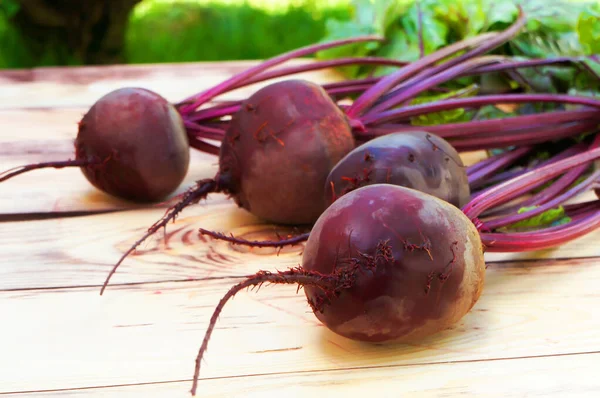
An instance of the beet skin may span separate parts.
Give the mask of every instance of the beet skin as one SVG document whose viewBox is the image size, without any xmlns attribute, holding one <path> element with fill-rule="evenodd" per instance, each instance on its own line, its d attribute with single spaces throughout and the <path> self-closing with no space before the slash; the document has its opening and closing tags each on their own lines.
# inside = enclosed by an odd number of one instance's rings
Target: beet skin
<svg viewBox="0 0 600 398">
<path fill-rule="evenodd" d="M 271 84 L 259 90 L 246 100 L 239 111 L 234 115 L 221 145 L 218 185 L 231 194 L 238 205 L 265 221 L 282 224 L 308 224 L 314 222 L 324 210 L 324 184 L 328 174 L 335 164 L 354 147 L 355 142 L 345 114 L 319 85 L 301 80 L 288 80 Z"/>
<path fill-rule="evenodd" d="M 107 94 L 97 101 L 84 116 L 80 123 L 75 145 L 76 159 L 98 159 L 104 162 L 80 168 L 84 175 L 94 186 L 114 196 L 141 202 L 160 200 L 172 192 L 180 185 L 188 171 L 190 157 L 188 140 L 183 122 L 175 107 L 162 97 L 148 90 L 140 88 L 122 88 Z"/>
<path fill-rule="evenodd" d="M 328 208 L 317 221 L 307 242 L 303 257 L 303 269 L 329 275 L 335 269 L 357 266 L 362 268 L 353 284 L 328 302 L 322 289 L 306 286 L 305 293 L 318 319 L 334 332 L 352 339 L 374 342 L 407 342 L 420 339 L 452 326 L 468 312 L 479 298 L 484 284 L 485 268 L 481 241 L 475 226 L 459 209 L 440 199 L 412 189 L 388 184 L 375 184 L 357 189 L 341 197 Z"/>
<path fill-rule="evenodd" d="M 470 200 L 470 192 L 466 169 L 458 153 L 447 141 L 436 135 L 423 131 L 414 132 L 392 133 L 370 140 L 351 151 L 333 168 L 326 181 L 326 200 L 328 205 L 344 194 L 359 187 L 380 183 L 386 183 L 408 187 L 430 194 L 446 201 L 460 208 Z"/>
</svg>

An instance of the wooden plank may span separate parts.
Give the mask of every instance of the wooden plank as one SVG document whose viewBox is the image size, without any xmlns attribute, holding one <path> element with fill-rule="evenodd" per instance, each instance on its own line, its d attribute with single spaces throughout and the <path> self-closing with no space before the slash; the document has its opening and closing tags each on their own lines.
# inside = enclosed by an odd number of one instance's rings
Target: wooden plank
<svg viewBox="0 0 600 398">
<path fill-rule="evenodd" d="M 600 386 L 600 379 L 595 376 L 594 370 L 600 366 L 600 353 L 561 356 L 522 358 L 492 361 L 461 362 L 424 365 L 392 366 L 376 368 L 347 369 L 240 377 L 204 380 L 199 384 L 198 397 L 223 397 L 266 398 L 320 396 L 345 398 L 373 394 L 384 397 L 461 397 L 468 396 L 505 398 L 531 396 L 563 398 L 597 397 Z M 109 396 L 117 398 L 176 397 L 189 397 L 190 381 L 154 384 L 111 387 L 105 388 L 19 394 L 25 398 L 50 397 L 100 397 Z"/>
<path fill-rule="evenodd" d="M 225 307 L 213 336 L 201 373 L 203 379 L 282 373 L 423 364 L 436 364 L 521 357 L 595 352 L 600 350 L 600 313 L 597 287 L 600 282 L 600 265 L 597 261 L 583 260 L 576 263 L 571 260 L 530 266 L 521 262 L 490 267 L 483 296 L 470 313 L 452 328 L 417 344 L 392 346 L 361 344 L 335 335 L 319 324 L 306 303 L 303 293 L 290 286 L 265 286 L 258 292 L 242 292 Z M 4 326 L 0 343 L 2 378 L 0 392 L 26 391 L 189 380 L 193 370 L 193 361 L 214 306 L 235 280 L 219 279 L 190 282 L 152 284 L 115 288 L 100 297 L 97 290 L 88 288 L 59 290 L 0 292 L 0 307 Z M 217 389 L 226 387 L 230 379 L 211 381 Z M 473 371 L 481 364 L 473 364 L 469 369 Z"/>
<path fill-rule="evenodd" d="M 148 227 L 165 213 L 162 209 L 105 214 L 92 216 L 22 222 L 5 222 L 0 229 L 0 290 L 26 288 L 40 288 L 68 286 L 97 285 L 102 284 L 109 270 L 127 248 L 143 234 Z M 289 266 L 297 264 L 300 260 L 301 246 L 286 249 L 277 257 L 275 249 L 254 250 L 250 255 L 247 248 L 233 247 L 223 242 L 211 243 L 200 239 L 196 230 L 202 226 L 219 230 L 230 230 L 250 238 L 273 237 L 272 228 L 248 213 L 238 208 L 223 195 L 219 194 L 184 211 L 175 223 L 168 226 L 166 236 L 160 232 L 143 244 L 135 255 L 128 257 L 114 278 L 114 283 L 132 283 L 209 277 L 213 275 L 239 275 L 250 272 L 260 266 Z M 263 229 L 263 234 L 250 234 Z"/>
<path fill-rule="evenodd" d="M 164 209 L 146 209 L 80 217 L 50 219 L 24 222 L 3 222 L 0 231 L 0 290 L 13 289 L 98 285 L 102 284 L 109 270 L 132 243 L 141 237 L 149 227 L 164 214 Z M 276 233 L 292 234 L 297 232 L 268 224 L 238 207 L 224 195 L 218 194 L 199 204 L 189 207 L 180 214 L 175 223 L 168 226 L 166 245 L 163 232 L 158 233 L 143 243 L 136 254 L 127 258 L 112 279 L 112 283 L 138 283 L 254 273 L 259 267 L 274 268 L 285 268 L 300 264 L 303 245 L 286 248 L 277 256 L 277 250 L 268 248 L 250 250 L 244 247 L 199 237 L 197 230 L 201 227 L 250 239 L 278 239 Z M 520 253 L 486 253 L 486 260 L 491 262 L 524 259 L 576 258 L 600 256 L 600 231 L 596 231 L 552 250 Z"/>
<path fill-rule="evenodd" d="M 0 109 L 30 108 L 89 107 L 101 96 L 115 89 L 126 86 L 143 87 L 157 92 L 172 102 L 180 101 L 189 96 L 216 85 L 233 75 L 259 63 L 261 61 L 232 61 L 230 62 L 206 62 L 175 64 L 119 65 L 114 66 L 37 68 L 25 70 L 0 71 Z M 330 70 L 298 74 L 293 76 L 322 83 L 341 79 L 339 74 Z M 244 98 L 267 83 L 264 82 L 225 94 L 218 98 L 225 100 Z M 282 66 L 290 66 L 311 63 L 310 59 L 296 59 L 288 62 Z"/>
</svg>

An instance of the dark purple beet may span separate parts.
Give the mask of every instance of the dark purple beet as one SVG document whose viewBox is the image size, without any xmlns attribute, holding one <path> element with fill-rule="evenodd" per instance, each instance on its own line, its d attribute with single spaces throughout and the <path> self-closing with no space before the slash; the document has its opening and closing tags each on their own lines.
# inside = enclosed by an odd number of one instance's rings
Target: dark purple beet
<svg viewBox="0 0 600 398">
<path fill-rule="evenodd" d="M 483 288 L 485 269 L 482 245 L 478 232 L 472 222 L 457 208 L 435 197 L 412 189 L 386 184 L 377 184 L 360 188 L 341 197 L 328 208 L 314 225 L 304 251 L 302 268 L 307 271 L 328 275 L 360 264 L 362 271 L 358 273 L 352 286 L 343 290 L 328 303 L 321 288 L 305 285 L 306 296 L 312 304 L 316 316 L 333 332 L 352 339 L 377 342 L 419 339 L 449 327 L 463 317 L 477 301 Z M 372 271 L 367 270 L 371 263 Z"/>
<path fill-rule="evenodd" d="M 218 185 L 231 194 L 238 205 L 259 217 L 270 222 L 282 224 L 306 224 L 314 222 L 326 207 L 320 198 L 324 198 L 324 183 L 330 171 L 341 158 L 354 148 L 355 142 L 345 114 L 332 100 L 323 88 L 316 84 L 300 80 L 287 80 L 271 84 L 257 91 L 243 103 L 241 108 L 234 116 L 221 145 Z"/>
<path fill-rule="evenodd" d="M 190 147 L 183 120 L 175 107 L 158 94 L 142 88 L 129 87 L 115 90 L 101 97 L 88 111 L 79 123 L 78 133 L 75 142 L 75 159 L 44 162 L 20 166 L 0 173 L 0 183 L 33 170 L 48 168 L 57 168 L 78 167 L 90 183 L 97 188 L 114 196 L 139 202 L 152 202 L 162 199 L 174 191 L 180 185 L 187 173 L 190 159 L 189 151 Z"/>
<path fill-rule="evenodd" d="M 356 148 L 344 157 L 330 172 L 325 185 L 327 206 L 339 197 L 356 188 L 377 183 L 387 183 L 415 189 L 440 198 L 458 207 L 465 205 L 470 200 L 470 192 L 466 169 L 458 153 L 447 141 L 436 135 L 424 131 L 392 133 L 371 140 Z"/>
<path fill-rule="evenodd" d="M 81 168 L 84 175 L 94 186 L 114 196 L 137 201 L 155 201 L 163 198 L 175 190 L 182 182 L 188 170 L 190 157 L 188 140 L 183 122 L 175 107 L 161 96 L 143 88 L 123 88 L 108 93 L 97 101 L 84 116 L 80 123 L 75 145 L 76 159 L 98 159 L 104 163 L 85 166 Z"/>
</svg>

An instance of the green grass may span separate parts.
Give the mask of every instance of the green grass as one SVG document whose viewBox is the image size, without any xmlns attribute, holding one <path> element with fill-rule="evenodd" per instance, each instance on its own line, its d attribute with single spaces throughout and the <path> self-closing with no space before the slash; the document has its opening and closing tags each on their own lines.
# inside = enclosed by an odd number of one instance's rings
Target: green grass
<svg viewBox="0 0 600 398">
<path fill-rule="evenodd" d="M 326 18 L 346 19 L 350 17 L 347 3 L 342 1 L 334 3 L 321 0 L 306 0 L 293 3 L 284 1 L 270 2 L 256 0 L 243 2 L 237 1 L 146 0 L 133 14 L 127 34 L 126 55 L 127 61 L 132 63 L 251 59 L 263 59 L 297 47 L 316 42 L 324 36 Z"/>
</svg>

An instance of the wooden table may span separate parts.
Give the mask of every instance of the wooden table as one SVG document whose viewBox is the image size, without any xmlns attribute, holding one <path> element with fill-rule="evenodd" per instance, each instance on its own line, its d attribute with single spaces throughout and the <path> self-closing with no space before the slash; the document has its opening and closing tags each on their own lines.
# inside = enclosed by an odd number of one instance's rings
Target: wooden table
<svg viewBox="0 0 600 398">
<path fill-rule="evenodd" d="M 95 397 L 189 397 L 193 362 L 213 308 L 224 292 L 242 276 L 260 269 L 282 269 L 299 263 L 302 246 L 286 249 L 277 256 L 273 250 L 249 250 L 199 238 L 196 231 L 202 227 L 249 237 L 272 235 L 275 227 L 263 223 L 218 194 L 186 210 L 167 230 L 167 239 L 156 235 L 122 265 L 103 297 L 98 288 L 121 253 L 164 213 L 164 208 L 140 209 L 94 190 L 76 169 L 36 171 L 0 184 L 0 395 L 18 393 L 20 397 L 88 396 Z M 474 308 L 456 327 L 414 345 L 390 346 L 364 345 L 336 336 L 320 325 L 307 306 L 304 296 L 289 286 L 265 286 L 258 292 L 241 292 L 224 310 L 210 344 L 201 375 L 199 397 L 281 397 L 284 393 L 296 396 L 342 397 L 367 395 L 387 397 L 454 396 L 598 396 L 600 359 L 600 231 L 553 250 L 522 254 L 487 254 L 488 272 L 484 293 Z M 174 101 L 215 84 L 252 62 L 90 68 L 56 68 L 0 72 L 0 170 L 31 162 L 70 158 L 77 120 L 98 97 L 115 88 L 131 84 L 154 89 Z M 190 173 L 180 191 L 197 179 L 214 176 L 217 158 L 194 151 Z M 302 76 L 321 83 L 339 77 L 331 73 L 310 73 Z M 257 87 L 232 93 L 228 98 L 245 96 Z"/>
</svg>

